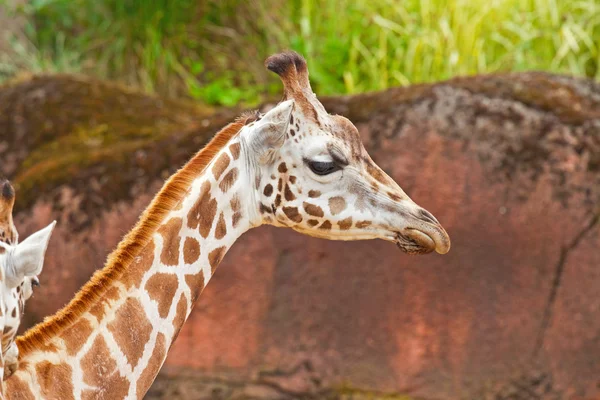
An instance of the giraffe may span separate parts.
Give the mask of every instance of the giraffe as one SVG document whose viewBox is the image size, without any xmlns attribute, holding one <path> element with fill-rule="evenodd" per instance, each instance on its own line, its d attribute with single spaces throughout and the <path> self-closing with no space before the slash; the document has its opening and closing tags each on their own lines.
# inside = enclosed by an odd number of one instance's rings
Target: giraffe
<svg viewBox="0 0 600 400">
<path fill-rule="evenodd" d="M 7 378 L 18 368 L 18 348 L 14 341 L 24 309 L 24 305 L 33 293 L 33 286 L 39 286 L 39 280 L 37 276 L 41 271 L 45 253 L 50 236 L 55 225 L 55 221 L 47 227 L 33 234 L 22 243 L 18 244 L 18 234 L 12 219 L 12 211 L 15 199 L 14 190 L 8 181 L 2 181 L 0 185 L 0 304 L 2 332 L 1 349 L 2 362 L 1 362 L 0 381 Z"/>
<path fill-rule="evenodd" d="M 16 371 L 18 364 L 18 348 L 15 342 L 17 332 L 24 314 L 25 304 L 33 294 L 33 287 L 40 285 L 38 276 L 25 276 L 21 283 L 10 290 L 2 289 L 3 302 L 3 306 L 6 312 L 4 318 L 5 318 L 2 337 L 2 347 L 4 354 L 5 370 L 4 379 L 8 378 Z"/>
<path fill-rule="evenodd" d="M 190 313 L 194 304 L 228 250 L 241 235 L 250 229 L 265 224 L 290 228 L 308 235 L 335 240 L 383 239 L 392 242 L 408 254 L 445 253 L 451 248 L 448 235 L 433 215 L 413 202 L 398 185 L 373 162 L 362 145 L 357 129 L 344 117 L 328 114 L 311 90 L 306 61 L 295 52 L 284 52 L 267 58 L 266 67 L 280 76 L 284 86 L 284 99 L 266 114 L 246 114 L 224 128 L 184 166 L 168 179 L 134 226 L 108 258 L 106 263 L 62 310 L 27 332 L 18 341 L 21 356 L 18 371 L 6 382 L 9 399 L 141 399 L 156 377 L 170 348 Z"/>
</svg>

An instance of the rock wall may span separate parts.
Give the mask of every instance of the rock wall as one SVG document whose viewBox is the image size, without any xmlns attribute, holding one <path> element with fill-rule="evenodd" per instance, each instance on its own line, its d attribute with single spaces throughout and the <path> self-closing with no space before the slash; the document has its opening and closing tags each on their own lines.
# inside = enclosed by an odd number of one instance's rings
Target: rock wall
<svg viewBox="0 0 600 400">
<path fill-rule="evenodd" d="M 170 353 L 168 363 L 147 398 L 385 398 L 474 399 L 600 398 L 600 229 L 600 86 L 590 81 L 537 73 L 527 73 L 466 78 L 351 97 L 324 99 L 328 111 L 345 115 L 355 122 L 374 160 L 398 182 L 414 200 L 437 216 L 452 237 L 453 247 L 448 255 L 407 256 L 388 243 L 377 241 L 342 243 L 309 238 L 287 230 L 265 227 L 248 232 L 230 251 L 203 294 Z M 238 110 L 217 111 L 181 103 L 170 103 L 114 86 L 81 78 L 62 76 L 35 78 L 0 88 L 0 171 L 18 184 L 18 226 L 23 237 L 53 218 L 59 219 L 42 278 L 42 287 L 27 306 L 30 325 L 66 303 L 131 226 L 166 177 L 195 152 L 220 127 L 233 118 Z"/>
</svg>

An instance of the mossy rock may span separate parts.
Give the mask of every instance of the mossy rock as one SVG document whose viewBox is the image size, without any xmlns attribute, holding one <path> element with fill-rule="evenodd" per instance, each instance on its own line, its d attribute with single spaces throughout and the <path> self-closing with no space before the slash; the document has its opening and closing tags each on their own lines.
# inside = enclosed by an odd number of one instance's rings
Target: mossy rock
<svg viewBox="0 0 600 400">
<path fill-rule="evenodd" d="M 51 193 L 53 189 L 65 182 L 78 187 L 83 192 L 90 190 L 104 198 L 119 199 L 129 194 L 127 188 L 144 176 L 154 179 L 163 171 L 178 167 L 219 129 L 237 114 L 235 110 L 227 111 L 222 115 L 212 108 L 189 102 L 165 100 L 118 85 L 78 76 L 56 75 L 52 76 L 37 76 L 0 86 L 0 157 L 7 161 L 0 164 L 0 175 L 5 175 L 14 182 L 19 194 L 18 210 L 28 208 L 40 193 Z M 97 182 L 91 189 L 88 185 L 91 178 Z"/>
<path fill-rule="evenodd" d="M 221 128 L 241 113 L 239 109 L 216 109 L 189 102 L 166 100 L 118 85 L 84 77 L 67 75 L 43 75 L 12 82 L 0 87 L 0 173 L 15 182 L 19 196 L 17 211 L 27 209 L 39 196 L 53 200 L 60 196 L 60 186 L 69 185 L 80 195 L 83 220 L 92 218 L 115 201 L 131 198 L 141 189 L 175 171 Z M 371 132 L 367 147 L 372 150 L 380 148 L 384 142 L 400 133 L 412 114 L 426 107 L 430 118 L 422 124 L 446 136 L 461 139 L 473 146 L 476 154 L 489 165 L 493 176 L 511 180 L 518 175 L 528 174 L 533 182 L 547 171 L 556 179 L 556 194 L 566 197 L 582 192 L 588 205 L 600 202 L 600 85 L 593 81 L 541 73 L 513 73 L 460 78 L 435 84 L 425 84 L 354 96 L 324 98 L 323 103 L 330 112 L 344 115 Z M 586 176 L 573 178 L 573 167 Z"/>
</svg>

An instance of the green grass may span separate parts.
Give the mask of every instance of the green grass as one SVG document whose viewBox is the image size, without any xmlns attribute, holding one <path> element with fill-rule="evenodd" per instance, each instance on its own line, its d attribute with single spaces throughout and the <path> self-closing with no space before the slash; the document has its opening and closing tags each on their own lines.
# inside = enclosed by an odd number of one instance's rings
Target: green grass
<svg viewBox="0 0 600 400">
<path fill-rule="evenodd" d="M 27 18 L 26 35 L 29 43 L 15 42 L 12 57 L 0 63 L 0 80 L 22 71 L 53 71 L 78 72 L 120 81 L 168 96 L 189 96 L 213 104 L 257 104 L 263 94 L 279 92 L 278 83 L 263 70 L 262 60 L 271 53 L 287 48 L 298 50 L 308 59 L 314 88 L 320 94 L 356 93 L 415 83 L 437 81 L 460 75 L 505 71 L 542 70 L 600 79 L 600 0 L 293 0 L 288 2 L 223 0 L 202 1 L 184 0 L 32 0 L 17 12 Z"/>
</svg>

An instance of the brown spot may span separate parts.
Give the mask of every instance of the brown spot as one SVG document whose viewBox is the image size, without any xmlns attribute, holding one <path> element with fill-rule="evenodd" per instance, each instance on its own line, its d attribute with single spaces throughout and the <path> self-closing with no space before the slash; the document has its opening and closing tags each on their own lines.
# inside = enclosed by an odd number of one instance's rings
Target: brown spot
<svg viewBox="0 0 600 400">
<path fill-rule="evenodd" d="M 95 305 L 90 308 L 90 313 L 93 315 L 99 320 L 103 319 L 105 314 L 106 308 L 110 306 L 111 302 L 119 298 L 120 294 L 118 287 L 112 286 L 107 290 L 103 293 L 102 297 L 98 299 Z M 142 278 L 140 275 L 140 282 Z"/>
<path fill-rule="evenodd" d="M 270 197 L 272 195 L 273 191 L 273 186 L 271 184 L 267 184 L 264 189 L 263 194 L 268 197 Z"/>
<path fill-rule="evenodd" d="M 303 206 L 304 208 L 308 214 L 314 216 L 319 217 L 323 217 L 324 213 L 321 207 L 305 202 L 304 201 Z"/>
<path fill-rule="evenodd" d="M 311 219 L 307 221 L 308 225 L 312 227 L 316 226 L 319 222 L 318 220 Z"/>
<path fill-rule="evenodd" d="M 204 182 L 201 188 L 200 194 L 198 199 L 188 214 L 188 228 L 195 229 L 199 227 L 199 231 L 203 238 L 207 237 L 211 229 L 213 221 L 215 217 L 217 208 L 217 203 L 216 199 L 212 198 L 210 194 L 210 182 Z"/>
<path fill-rule="evenodd" d="M 153 263 L 154 259 L 154 251 L 155 247 L 152 239 L 142 251 L 140 255 L 136 257 L 125 271 L 121 279 L 120 279 L 125 285 L 126 289 L 129 289 L 133 286 L 138 287 L 141 283 L 144 273 L 149 270 Z"/>
<path fill-rule="evenodd" d="M 291 113 L 290 115 L 290 125 L 293 125 L 294 121 L 293 115 Z"/>
<path fill-rule="evenodd" d="M 235 228 L 236 228 L 238 224 L 242 217 L 242 216 L 241 212 L 235 212 L 232 217 L 232 227 Z"/>
<path fill-rule="evenodd" d="M 116 364 L 103 336 L 99 334 L 95 339 L 91 347 L 81 360 L 80 364 L 83 374 L 83 382 L 91 386 L 101 386 L 106 378 L 116 372 Z"/>
<path fill-rule="evenodd" d="M 61 335 L 61 336 L 64 341 L 66 349 L 68 355 L 75 356 L 87 341 L 89 339 L 89 335 L 93 332 L 93 328 L 88 320 L 84 318 L 80 318 L 77 322 L 65 330 Z"/>
<path fill-rule="evenodd" d="M 59 398 L 62 400 L 69 400 L 74 399 L 73 393 L 72 374 L 72 369 L 67 363 L 55 364 L 46 361 L 41 361 L 35 365 L 37 382 L 40 387 L 42 395 L 46 398 L 51 399 Z"/>
<path fill-rule="evenodd" d="M 371 225 L 371 222 L 369 221 L 360 221 L 356 223 L 356 227 L 360 229 L 363 228 L 367 227 Z"/>
<path fill-rule="evenodd" d="M 281 173 L 286 173 L 287 171 L 287 167 L 285 163 L 286 162 L 282 162 L 278 167 L 278 171 Z"/>
<path fill-rule="evenodd" d="M 11 378 L 4 382 L 6 389 L 6 393 L 17 394 L 19 400 L 36 400 L 36 398 L 32 392 L 28 384 L 27 384 L 17 376 L 13 375 Z M 19 370 L 25 370 L 23 362 L 19 362 Z"/>
<path fill-rule="evenodd" d="M 4 247 L 0 247 L 0 254 L 4 254 L 6 250 L 5 249 Z"/>
<path fill-rule="evenodd" d="M 323 222 L 319 228 L 320 229 L 326 230 L 330 230 L 332 226 L 331 222 L 327 220 Z"/>
<path fill-rule="evenodd" d="M 350 217 L 347 218 L 338 222 L 338 225 L 341 230 L 347 230 L 351 228 L 352 224 L 352 218 Z"/>
<path fill-rule="evenodd" d="M 235 212 L 240 210 L 241 209 L 241 205 L 240 201 L 239 196 L 237 193 L 230 201 L 230 205 L 233 211 Z"/>
<path fill-rule="evenodd" d="M 216 180 L 218 181 L 223 173 L 227 168 L 228 167 L 230 162 L 230 158 L 226 153 L 222 153 L 215 162 L 213 166 L 212 171 L 214 175 Z"/>
<path fill-rule="evenodd" d="M 15 309 L 14 307 L 11 313 L 11 317 L 13 318 L 16 318 L 17 314 L 16 310 L 16 306 Z"/>
<path fill-rule="evenodd" d="M 204 287 L 204 275 L 202 269 L 198 273 L 194 274 L 185 274 L 185 280 L 190 290 L 191 294 L 191 299 L 193 305 L 199 295 L 202 291 Z"/>
<path fill-rule="evenodd" d="M 388 196 L 393 200 L 397 202 L 401 201 L 402 199 L 402 197 L 394 193 L 390 192 L 388 192 Z"/>
<path fill-rule="evenodd" d="M 238 175 L 238 170 L 237 168 L 233 168 L 226 174 L 222 180 L 219 185 L 220 188 L 224 193 L 231 188 L 237 179 Z"/>
<path fill-rule="evenodd" d="M 285 185 L 284 196 L 287 201 L 291 201 L 296 199 L 295 195 L 292 193 L 289 187 L 289 185 Z"/>
<path fill-rule="evenodd" d="M 184 244 L 184 262 L 187 264 L 192 264 L 197 261 L 200 255 L 200 245 L 198 241 L 194 238 L 190 237 L 186 237 Z"/>
<path fill-rule="evenodd" d="M 175 343 L 174 342 L 178 336 L 178 335 L 186 320 L 187 314 L 187 301 L 184 295 L 181 294 L 177 305 L 176 314 L 173 321 L 174 333 L 171 343 Z"/>
<path fill-rule="evenodd" d="M 343 211 L 346 207 L 346 202 L 344 198 L 339 196 L 335 197 L 333 197 L 329 199 L 329 207 L 331 211 L 332 215 L 336 215 Z"/>
<path fill-rule="evenodd" d="M 278 194 L 275 199 L 275 200 L 274 204 L 277 209 L 281 204 L 281 196 L 282 195 Z"/>
<path fill-rule="evenodd" d="M 179 201 L 173 209 L 173 211 L 177 211 L 182 209 L 183 207 L 183 201 Z"/>
<path fill-rule="evenodd" d="M 158 273 L 151 276 L 146 283 L 145 288 L 151 299 L 155 300 L 158 304 L 158 310 L 160 318 L 165 318 L 168 314 L 170 309 L 172 300 L 174 297 L 179 284 L 176 274 Z"/>
<path fill-rule="evenodd" d="M 224 256 L 226 251 L 226 247 L 222 245 L 222 247 L 217 248 L 210 252 L 208 258 L 211 268 L 211 273 L 214 274 L 214 272 Z"/>
<path fill-rule="evenodd" d="M 234 213 L 232 217 L 232 228 L 236 228 L 238 224 L 242 217 L 241 211 L 241 204 L 239 199 L 239 195 L 236 194 L 230 201 L 230 205 Z"/>
<path fill-rule="evenodd" d="M 320 196 L 321 196 L 321 192 L 316 190 L 310 190 L 308 193 L 309 197 L 312 198 L 316 198 Z"/>
<path fill-rule="evenodd" d="M 291 184 L 295 184 L 296 182 L 296 178 L 295 176 L 291 176 L 289 177 L 289 181 Z"/>
<path fill-rule="evenodd" d="M 278 183 L 278 192 L 281 192 L 282 190 L 283 185 L 283 181 L 282 178 L 279 178 Z"/>
<path fill-rule="evenodd" d="M 381 169 L 377 167 L 369 160 L 365 160 L 366 168 L 368 173 L 375 179 L 379 182 L 385 185 L 389 183 L 390 180 Z"/>
<path fill-rule="evenodd" d="M 226 223 L 224 217 L 223 213 L 221 211 L 219 218 L 217 225 L 216 224 L 215 237 L 217 239 L 222 239 L 227 233 Z"/>
<path fill-rule="evenodd" d="M 144 347 L 149 340 L 152 327 L 139 300 L 130 296 L 126 301 L 117 311 L 115 318 L 108 326 L 109 331 L 111 331 L 115 340 L 125 355 L 129 363 L 132 367 L 136 366 L 143 353 Z"/>
<path fill-rule="evenodd" d="M 182 225 L 182 218 L 172 218 L 165 224 L 160 227 L 158 231 L 163 238 L 163 245 L 161 253 L 161 261 L 164 265 L 171 266 L 179 265 L 179 248 L 181 240 L 180 233 Z"/>
<path fill-rule="evenodd" d="M 295 136 L 295 132 L 294 129 L 290 129 L 290 133 L 292 137 Z"/>
<path fill-rule="evenodd" d="M 262 203 L 260 203 L 259 206 L 259 210 L 261 214 L 268 214 L 272 213 L 272 209 L 264 204 Z"/>
<path fill-rule="evenodd" d="M 302 220 L 302 216 L 300 215 L 297 207 L 283 207 L 283 211 L 288 218 L 293 221 L 297 223 L 301 222 Z"/>
<path fill-rule="evenodd" d="M 236 160 L 239 158 L 241 146 L 239 142 L 237 142 L 232 144 L 231 144 L 229 148 L 230 151 L 234 160 Z"/>
<path fill-rule="evenodd" d="M 276 179 L 275 175 L 273 174 L 272 173 L 271 178 L 272 180 Z"/>
<path fill-rule="evenodd" d="M 137 398 L 142 399 L 152 384 L 162 365 L 165 359 L 167 352 L 165 335 L 162 333 L 158 333 L 154 349 L 146 367 L 137 382 Z"/>
</svg>

